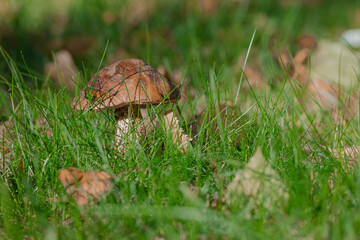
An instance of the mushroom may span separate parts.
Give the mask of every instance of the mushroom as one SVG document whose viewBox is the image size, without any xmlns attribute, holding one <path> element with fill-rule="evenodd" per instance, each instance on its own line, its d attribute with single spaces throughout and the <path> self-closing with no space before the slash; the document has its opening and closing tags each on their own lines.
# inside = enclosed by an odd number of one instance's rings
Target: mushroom
<svg viewBox="0 0 360 240">
<path fill-rule="evenodd" d="M 138 59 L 126 59 L 115 63 L 103 68 L 95 75 L 90 80 L 86 88 L 80 91 L 78 96 L 71 101 L 71 106 L 79 110 L 86 110 L 91 109 L 99 111 L 105 109 L 115 109 L 115 116 L 117 123 L 116 128 L 115 139 L 119 152 L 123 154 L 130 140 L 138 142 L 140 136 L 144 136 L 149 132 L 153 130 L 154 126 L 158 125 L 158 119 L 151 117 L 147 107 L 153 105 L 158 105 L 162 103 L 174 103 L 181 97 L 178 89 L 156 70 L 143 61 Z M 164 125 L 167 130 L 171 130 L 173 143 L 183 152 L 187 149 L 188 143 L 191 139 L 185 134 L 179 125 L 179 122 L 172 112 L 165 112 L 164 121 Z"/>
</svg>

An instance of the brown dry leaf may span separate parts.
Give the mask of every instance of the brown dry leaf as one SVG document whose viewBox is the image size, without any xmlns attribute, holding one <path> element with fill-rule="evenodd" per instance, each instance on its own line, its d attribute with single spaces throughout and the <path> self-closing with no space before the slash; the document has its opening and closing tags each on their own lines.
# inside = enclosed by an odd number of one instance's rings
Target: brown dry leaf
<svg viewBox="0 0 360 240">
<path fill-rule="evenodd" d="M 310 81 L 308 88 L 308 92 L 318 101 L 321 106 L 326 108 L 331 114 L 335 120 L 341 120 L 343 119 L 338 119 L 339 115 L 339 110 L 345 111 L 344 117 L 347 119 L 353 116 L 357 112 L 358 108 L 358 94 L 354 94 L 350 95 L 343 90 L 338 88 L 339 87 L 333 84 L 319 79 L 315 79 Z M 338 100 L 340 96 L 340 101 Z"/>
<path fill-rule="evenodd" d="M 297 44 L 299 48 L 300 49 L 307 48 L 313 50 L 317 47 L 317 40 L 315 36 L 308 34 L 303 34 L 305 35 L 301 35 L 298 39 Z"/>
<path fill-rule="evenodd" d="M 86 205 L 90 202 L 90 197 L 94 198 L 95 200 L 99 200 L 104 194 L 109 192 L 112 186 L 112 177 L 107 173 L 103 171 L 82 171 L 75 168 L 71 168 L 69 169 L 64 169 L 59 171 L 59 178 L 65 189 L 67 193 L 73 197 L 76 201 L 78 205 Z"/>
<path fill-rule="evenodd" d="M 252 88 L 261 89 L 266 86 L 265 80 L 264 79 L 261 73 L 257 68 L 248 65 L 245 67 L 244 74 L 246 75 L 249 84 Z M 247 83 L 245 86 L 249 87 L 248 86 Z"/>
<path fill-rule="evenodd" d="M 294 75 L 294 65 L 290 54 L 288 50 L 284 49 L 282 49 L 277 53 L 276 58 L 279 65 L 290 77 Z"/>
<path fill-rule="evenodd" d="M 283 207 L 288 201 L 289 197 L 288 190 L 278 174 L 265 159 L 259 147 L 254 155 L 250 160 L 244 169 L 240 170 L 229 185 L 225 197 L 226 203 L 230 205 L 237 204 L 241 196 L 245 196 L 255 206 L 263 205 L 266 209 L 271 210 L 275 205 L 279 208 Z"/>
<path fill-rule="evenodd" d="M 45 71 L 56 84 L 61 85 L 65 85 L 69 90 L 73 90 L 74 88 L 74 83 L 73 79 L 74 75 L 78 74 L 79 72 L 78 68 L 76 66 L 70 53 L 71 52 L 69 52 L 65 50 L 61 50 L 61 51 L 55 53 L 54 60 L 56 61 L 46 64 L 45 67 Z"/>
<path fill-rule="evenodd" d="M 318 102 L 321 107 L 323 107 L 330 112 L 333 118 L 337 121 L 341 121 L 343 117 L 347 119 L 352 116 L 357 112 L 358 106 L 358 94 L 349 94 L 340 87 L 340 89 L 336 84 L 317 78 L 312 78 L 306 68 L 307 61 L 310 56 L 310 50 L 307 48 L 303 48 L 298 51 L 295 55 L 294 59 L 295 69 L 295 79 L 299 82 L 309 95 L 308 102 L 306 106 L 308 110 L 313 109 L 317 106 L 316 105 L 313 98 Z M 345 111 L 343 115 L 339 120 L 339 110 Z"/>
</svg>

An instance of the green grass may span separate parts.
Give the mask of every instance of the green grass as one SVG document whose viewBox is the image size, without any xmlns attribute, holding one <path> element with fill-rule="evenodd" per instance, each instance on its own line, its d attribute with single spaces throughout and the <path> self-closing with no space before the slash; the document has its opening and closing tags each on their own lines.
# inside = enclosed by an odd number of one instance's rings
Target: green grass
<svg viewBox="0 0 360 240">
<path fill-rule="evenodd" d="M 86 34 L 98 37 L 98 46 L 84 57 L 75 56 L 78 66 L 82 66 L 82 74 L 76 80 L 79 84 L 74 93 L 54 85 L 39 72 L 48 56 L 36 50 L 45 40 L 35 42 L 27 41 L 30 27 L 25 24 L 31 16 L 23 9 L 8 26 L 19 31 L 15 33 L 21 44 L 11 48 L 5 37 L 1 51 L 3 60 L 0 64 L 1 83 L 5 90 L 1 92 L 0 106 L 8 120 L 13 122 L 5 139 L 1 140 L 13 151 L 0 158 L 0 238 L 9 239 L 39 238 L 54 239 L 154 239 L 162 237 L 166 239 L 356 239 L 360 237 L 360 180 L 358 165 L 353 169 L 344 168 L 349 157 L 337 158 L 326 148 L 339 148 L 358 145 L 359 127 L 358 115 L 345 124 L 339 126 L 323 108 L 317 115 L 306 111 L 306 120 L 298 121 L 305 110 L 294 99 L 305 95 L 292 80 L 284 76 L 272 57 L 268 42 L 275 42 L 275 48 L 295 49 L 296 37 L 304 32 L 314 33 L 319 37 L 335 38 L 337 29 L 341 27 L 355 27 L 350 19 L 353 2 L 339 5 L 336 1 L 328 1 L 326 5 L 283 8 L 273 1 L 255 1 L 235 7 L 227 2 L 222 3 L 217 14 L 212 17 L 206 17 L 176 1 L 172 3 L 161 2 L 161 11 L 133 28 L 122 21 L 109 26 L 102 21 L 102 12 L 107 9 L 123 7 L 99 2 L 77 1 L 69 9 L 70 23 L 62 37 Z M 71 99 L 100 66 L 108 64 L 107 56 L 118 46 L 122 46 L 137 58 L 147 59 L 153 67 L 163 63 L 171 70 L 180 69 L 190 80 L 189 93 L 192 88 L 198 95 L 190 95 L 184 103 L 172 105 L 184 128 L 190 134 L 188 125 L 197 105 L 204 109 L 197 119 L 197 134 L 190 148 L 184 155 L 175 149 L 168 133 L 162 129 L 156 130 L 138 145 L 134 143 L 123 157 L 114 146 L 115 119 L 112 111 L 94 112 L 78 112 L 70 107 Z M 271 211 L 263 206 L 252 207 L 250 200 L 242 196 L 238 205 L 229 207 L 223 200 L 228 185 L 237 171 L 243 168 L 258 146 L 287 187 L 290 197 L 288 204 Z M 112 192 L 93 207 L 78 207 L 75 201 L 67 195 L 58 178 L 58 170 L 74 167 L 84 170 L 103 170 L 114 176 Z M 248 63 L 258 64 L 270 84 L 263 90 L 245 90 L 246 78 L 242 79 L 238 103 L 222 112 L 220 104 L 229 100 L 234 104 L 242 70 L 233 69 L 239 56 L 244 56 L 250 50 Z M 265 29 L 253 22 L 261 13 L 268 18 Z M 39 23 L 34 30 L 37 34 L 49 31 L 48 26 Z M 109 45 L 103 63 L 101 59 L 108 39 Z M 45 135 L 45 125 L 52 131 L 52 137 Z M 252 47 L 248 48 L 255 28 L 257 28 Z M 333 179 L 334 188 L 330 188 L 329 179 Z M 304 151 L 305 147 L 311 147 L 311 153 Z M 53 37 L 44 33 L 45 39 Z M 311 172 L 315 173 L 312 181 Z"/>
</svg>

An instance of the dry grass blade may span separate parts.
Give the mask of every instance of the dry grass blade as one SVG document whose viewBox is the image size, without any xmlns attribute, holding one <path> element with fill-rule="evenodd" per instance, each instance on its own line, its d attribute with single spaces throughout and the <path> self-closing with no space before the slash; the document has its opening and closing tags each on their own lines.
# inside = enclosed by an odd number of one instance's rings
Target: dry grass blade
<svg viewBox="0 0 360 240">
<path fill-rule="evenodd" d="M 86 205 L 90 202 L 90 197 L 94 198 L 95 200 L 99 200 L 104 194 L 109 192 L 112 186 L 112 177 L 107 173 L 103 171 L 82 171 L 75 168 L 68 169 L 64 169 L 59 171 L 59 178 L 61 182 L 65 188 L 67 193 L 73 197 L 76 201 L 78 205 Z"/>
</svg>

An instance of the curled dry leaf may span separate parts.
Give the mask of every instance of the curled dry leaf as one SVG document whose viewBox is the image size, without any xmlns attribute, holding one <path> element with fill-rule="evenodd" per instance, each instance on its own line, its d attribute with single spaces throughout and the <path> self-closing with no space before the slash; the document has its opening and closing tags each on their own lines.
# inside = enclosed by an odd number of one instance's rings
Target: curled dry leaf
<svg viewBox="0 0 360 240">
<path fill-rule="evenodd" d="M 77 74 L 78 74 L 79 71 L 75 64 L 71 55 L 69 51 L 64 50 L 55 53 L 54 60 L 54 62 L 48 63 L 45 67 L 45 71 L 56 84 L 61 85 L 65 85 L 68 89 L 73 90 L 74 88 L 73 76 Z"/>
<path fill-rule="evenodd" d="M 229 206 L 240 203 L 239 199 L 244 196 L 256 206 L 261 205 L 268 210 L 272 210 L 275 206 L 279 208 L 287 204 L 289 197 L 288 190 L 278 174 L 265 159 L 259 147 L 254 155 L 250 160 L 244 169 L 240 170 L 229 185 L 224 199 Z"/>
<path fill-rule="evenodd" d="M 87 205 L 90 200 L 90 196 L 96 200 L 100 199 L 102 195 L 109 192 L 112 186 L 112 177 L 107 173 L 103 171 L 82 171 L 75 168 L 71 168 L 69 169 L 64 169 L 59 171 L 59 178 L 65 189 L 67 193 L 73 197 L 76 201 L 78 205 Z"/>
</svg>

